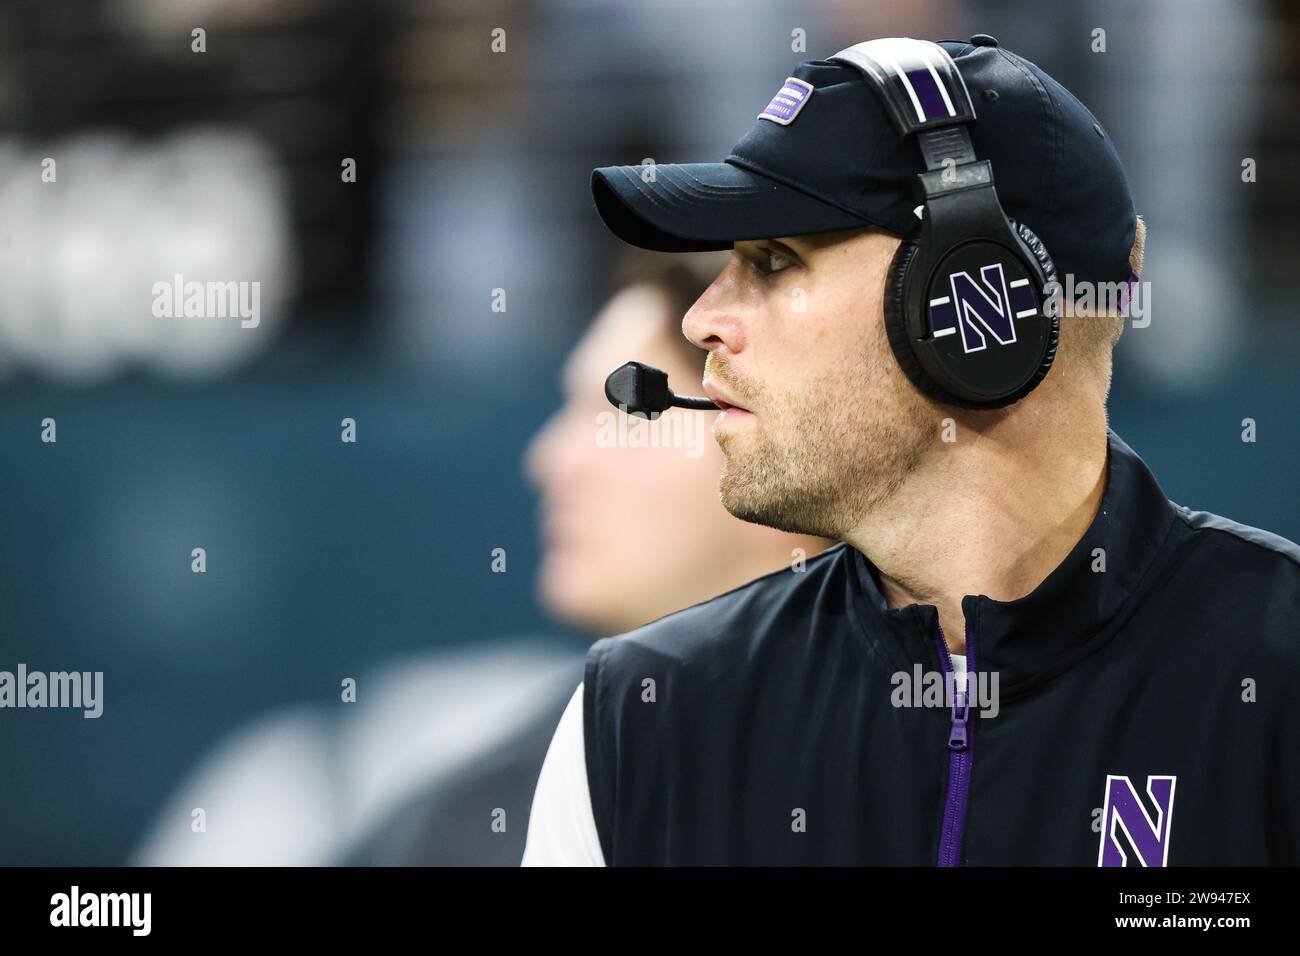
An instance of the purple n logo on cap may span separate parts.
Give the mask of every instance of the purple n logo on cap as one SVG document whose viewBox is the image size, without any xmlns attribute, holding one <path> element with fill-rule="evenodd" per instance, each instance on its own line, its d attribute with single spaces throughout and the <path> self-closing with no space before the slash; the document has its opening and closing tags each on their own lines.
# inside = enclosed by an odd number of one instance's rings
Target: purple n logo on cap
<svg viewBox="0 0 1300 956">
<path fill-rule="evenodd" d="M 781 125 L 788 125 L 794 120 L 815 89 L 812 85 L 802 80 L 788 76 L 782 87 L 757 117 L 759 119 L 766 119 Z"/>
</svg>

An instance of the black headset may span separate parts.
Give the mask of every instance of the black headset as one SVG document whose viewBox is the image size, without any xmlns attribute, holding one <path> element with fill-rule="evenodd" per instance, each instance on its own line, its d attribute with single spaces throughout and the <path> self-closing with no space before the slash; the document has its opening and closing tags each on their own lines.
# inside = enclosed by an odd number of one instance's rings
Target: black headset
<svg viewBox="0 0 1300 956">
<path fill-rule="evenodd" d="M 1025 396 L 1046 376 L 1055 356 L 1060 329 L 1056 308 L 1047 308 L 1057 275 L 1047 250 L 1027 226 L 1008 218 L 997 199 L 990 162 L 976 158 L 967 126 L 977 118 L 964 82 L 950 55 L 936 43 L 906 38 L 865 41 L 840 51 L 829 59 L 855 67 L 881 94 L 902 137 L 916 135 L 927 171 L 918 176 L 925 195 L 919 238 L 902 243 L 888 272 L 883 311 L 889 340 L 899 364 L 919 390 L 941 402 L 965 408 L 986 409 L 1005 407 Z"/>
</svg>

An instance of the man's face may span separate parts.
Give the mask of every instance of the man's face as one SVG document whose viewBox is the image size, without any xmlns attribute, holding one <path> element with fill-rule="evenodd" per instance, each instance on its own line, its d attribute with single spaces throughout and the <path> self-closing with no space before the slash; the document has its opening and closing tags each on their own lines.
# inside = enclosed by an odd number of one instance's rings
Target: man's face
<svg viewBox="0 0 1300 956">
<path fill-rule="evenodd" d="M 740 407 L 719 414 L 713 431 L 726 460 L 719 487 L 724 506 L 738 518 L 783 529 L 842 539 L 890 499 L 936 437 L 941 410 L 912 387 L 894 358 L 883 325 L 883 295 L 887 272 L 900 240 L 876 230 L 855 230 L 811 236 L 737 243 L 730 262 L 683 318 L 683 333 L 709 354 L 704 383 L 713 400 Z"/>
</svg>

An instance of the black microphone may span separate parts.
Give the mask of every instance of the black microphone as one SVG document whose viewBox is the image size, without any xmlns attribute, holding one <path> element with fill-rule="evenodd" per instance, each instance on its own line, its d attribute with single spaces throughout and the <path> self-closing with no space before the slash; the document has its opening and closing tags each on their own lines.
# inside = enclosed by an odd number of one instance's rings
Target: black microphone
<svg viewBox="0 0 1300 956">
<path fill-rule="evenodd" d="M 670 407 L 701 410 L 720 409 L 718 405 L 706 397 L 676 396 L 669 387 L 667 374 L 661 370 L 643 363 L 631 361 L 614 370 L 606 379 L 605 394 L 610 403 L 630 414 L 652 419 Z"/>
</svg>

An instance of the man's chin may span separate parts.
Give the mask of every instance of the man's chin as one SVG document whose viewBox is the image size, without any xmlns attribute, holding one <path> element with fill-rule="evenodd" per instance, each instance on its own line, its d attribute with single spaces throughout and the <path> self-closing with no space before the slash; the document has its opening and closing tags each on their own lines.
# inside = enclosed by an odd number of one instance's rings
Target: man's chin
<svg viewBox="0 0 1300 956">
<path fill-rule="evenodd" d="M 791 494 L 787 487 L 779 490 L 762 487 L 747 481 L 737 481 L 735 476 L 724 472 L 719 484 L 719 498 L 724 508 L 733 516 L 743 521 L 790 533 L 835 537 L 826 526 L 831 523 L 813 513 L 814 509 L 809 508 L 809 499 L 803 496 Z"/>
</svg>

